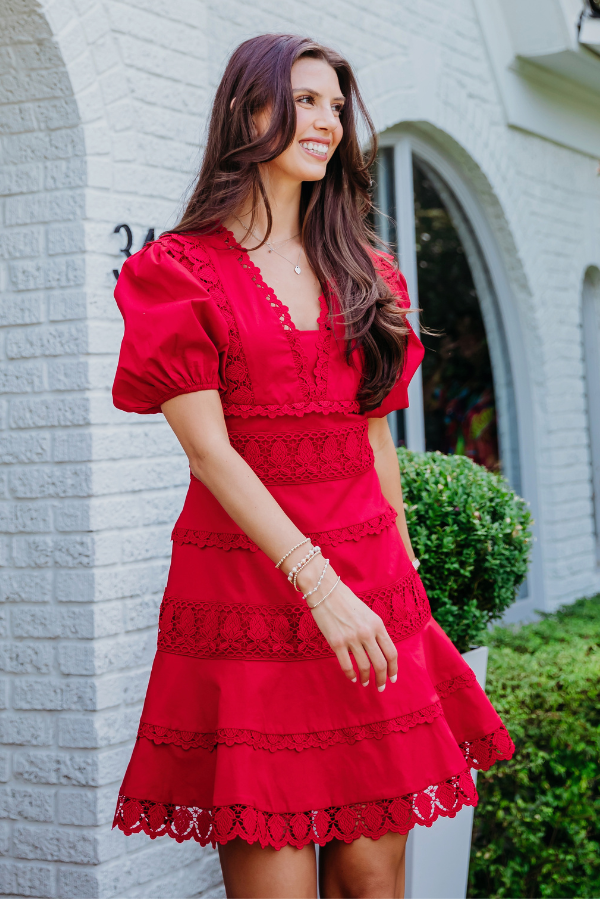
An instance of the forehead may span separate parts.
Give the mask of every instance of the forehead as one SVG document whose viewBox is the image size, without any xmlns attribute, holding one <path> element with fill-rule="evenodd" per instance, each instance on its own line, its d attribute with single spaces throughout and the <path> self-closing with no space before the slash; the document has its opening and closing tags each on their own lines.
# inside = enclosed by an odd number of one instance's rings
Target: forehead
<svg viewBox="0 0 600 900">
<path fill-rule="evenodd" d="M 339 95 L 341 91 L 336 71 L 325 60 L 303 57 L 294 63 L 291 70 L 291 78 L 292 88 L 313 88 L 320 93 L 329 93 Z"/>
</svg>

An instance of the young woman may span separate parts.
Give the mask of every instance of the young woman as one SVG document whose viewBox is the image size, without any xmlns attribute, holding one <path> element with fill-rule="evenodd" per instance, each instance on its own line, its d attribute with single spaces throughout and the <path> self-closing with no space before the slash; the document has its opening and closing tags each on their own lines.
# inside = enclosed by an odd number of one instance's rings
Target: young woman
<svg viewBox="0 0 600 900">
<path fill-rule="evenodd" d="M 366 222 L 375 136 L 348 63 L 335 52 L 295 35 L 267 35 L 246 41 L 234 52 L 216 94 L 204 160 L 193 195 L 178 226 L 125 262 L 115 295 L 126 323 L 114 390 L 115 406 L 128 411 L 164 414 L 189 458 L 192 483 L 173 534 L 172 564 L 160 615 L 158 647 L 133 755 L 122 786 L 115 822 L 123 831 L 217 843 L 228 897 L 317 897 L 315 844 L 320 844 L 320 888 L 322 897 L 403 897 L 405 839 L 409 830 L 477 802 L 470 770 L 512 755 L 512 742 L 465 662 L 431 616 L 406 527 L 397 458 L 385 415 L 407 405 L 407 385 L 422 359 L 422 347 L 406 321 L 406 283 L 389 256 L 374 251 Z M 374 145 L 365 158 L 356 137 L 359 114 L 371 132 Z"/>
</svg>

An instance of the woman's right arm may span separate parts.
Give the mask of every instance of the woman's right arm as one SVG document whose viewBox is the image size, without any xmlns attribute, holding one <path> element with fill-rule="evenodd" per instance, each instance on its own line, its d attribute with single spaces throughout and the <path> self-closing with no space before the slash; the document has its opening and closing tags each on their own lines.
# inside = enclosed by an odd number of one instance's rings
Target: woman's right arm
<svg viewBox="0 0 600 900">
<path fill-rule="evenodd" d="M 229 515 L 249 538 L 275 563 L 291 548 L 306 537 L 289 518 L 251 468 L 230 444 L 218 390 L 204 390 L 177 396 L 162 404 L 162 411 L 181 444 L 188 458 L 192 474 L 208 488 Z M 355 682 L 356 676 L 350 657 L 354 656 L 362 685 L 368 684 L 371 664 L 374 668 L 378 689 L 383 691 L 388 676 L 395 682 L 397 673 L 397 652 L 381 619 L 341 581 L 331 595 L 313 611 L 317 625 L 334 651 L 346 677 Z M 304 593 L 314 587 L 323 568 L 323 556 L 317 556 L 299 573 L 298 586 Z M 337 576 L 330 565 L 318 592 L 311 595 L 311 607 L 335 584 Z M 280 569 L 286 574 L 305 555 L 307 547 L 303 545 L 284 561 Z M 286 583 L 282 580 L 282 590 L 288 590 Z"/>
</svg>

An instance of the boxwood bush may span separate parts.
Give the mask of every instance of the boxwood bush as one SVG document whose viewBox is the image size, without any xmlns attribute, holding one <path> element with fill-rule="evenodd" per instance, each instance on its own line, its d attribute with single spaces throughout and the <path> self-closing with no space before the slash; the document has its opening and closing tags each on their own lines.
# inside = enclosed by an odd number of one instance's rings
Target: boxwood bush
<svg viewBox="0 0 600 900">
<path fill-rule="evenodd" d="M 600 595 L 564 608 L 536 623 L 520 627 L 495 628 L 488 637 L 490 648 L 487 691 L 517 746 L 513 759 L 478 777 L 480 801 L 475 813 L 470 875 L 469 896 L 473 898 L 600 898 Z"/>
<path fill-rule="evenodd" d="M 503 478 L 459 455 L 446 456 L 438 452 L 418 453 L 400 447 L 398 453 L 407 522 L 414 550 L 421 562 L 419 571 L 430 600 L 434 616 L 461 652 L 482 643 L 488 624 L 499 617 L 514 602 L 517 590 L 527 572 L 531 543 L 531 516 L 526 502 L 514 493 Z"/>
</svg>

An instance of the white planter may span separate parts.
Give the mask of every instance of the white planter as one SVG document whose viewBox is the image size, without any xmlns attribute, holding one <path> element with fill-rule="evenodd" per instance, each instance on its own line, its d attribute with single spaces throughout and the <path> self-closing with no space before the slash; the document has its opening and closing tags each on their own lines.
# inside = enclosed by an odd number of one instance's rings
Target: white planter
<svg viewBox="0 0 600 900">
<path fill-rule="evenodd" d="M 414 900 L 434 900 L 438 898 L 445 900 L 461 900 L 466 897 L 472 828 L 474 811 L 473 807 L 465 807 L 453 818 L 439 818 L 430 828 L 417 826 L 411 830 L 407 844 L 405 897 Z M 481 647 L 463 654 L 463 658 L 473 670 L 481 687 L 485 689 L 488 655 L 488 647 Z M 477 778 L 477 770 L 472 770 L 473 778 Z"/>
</svg>

